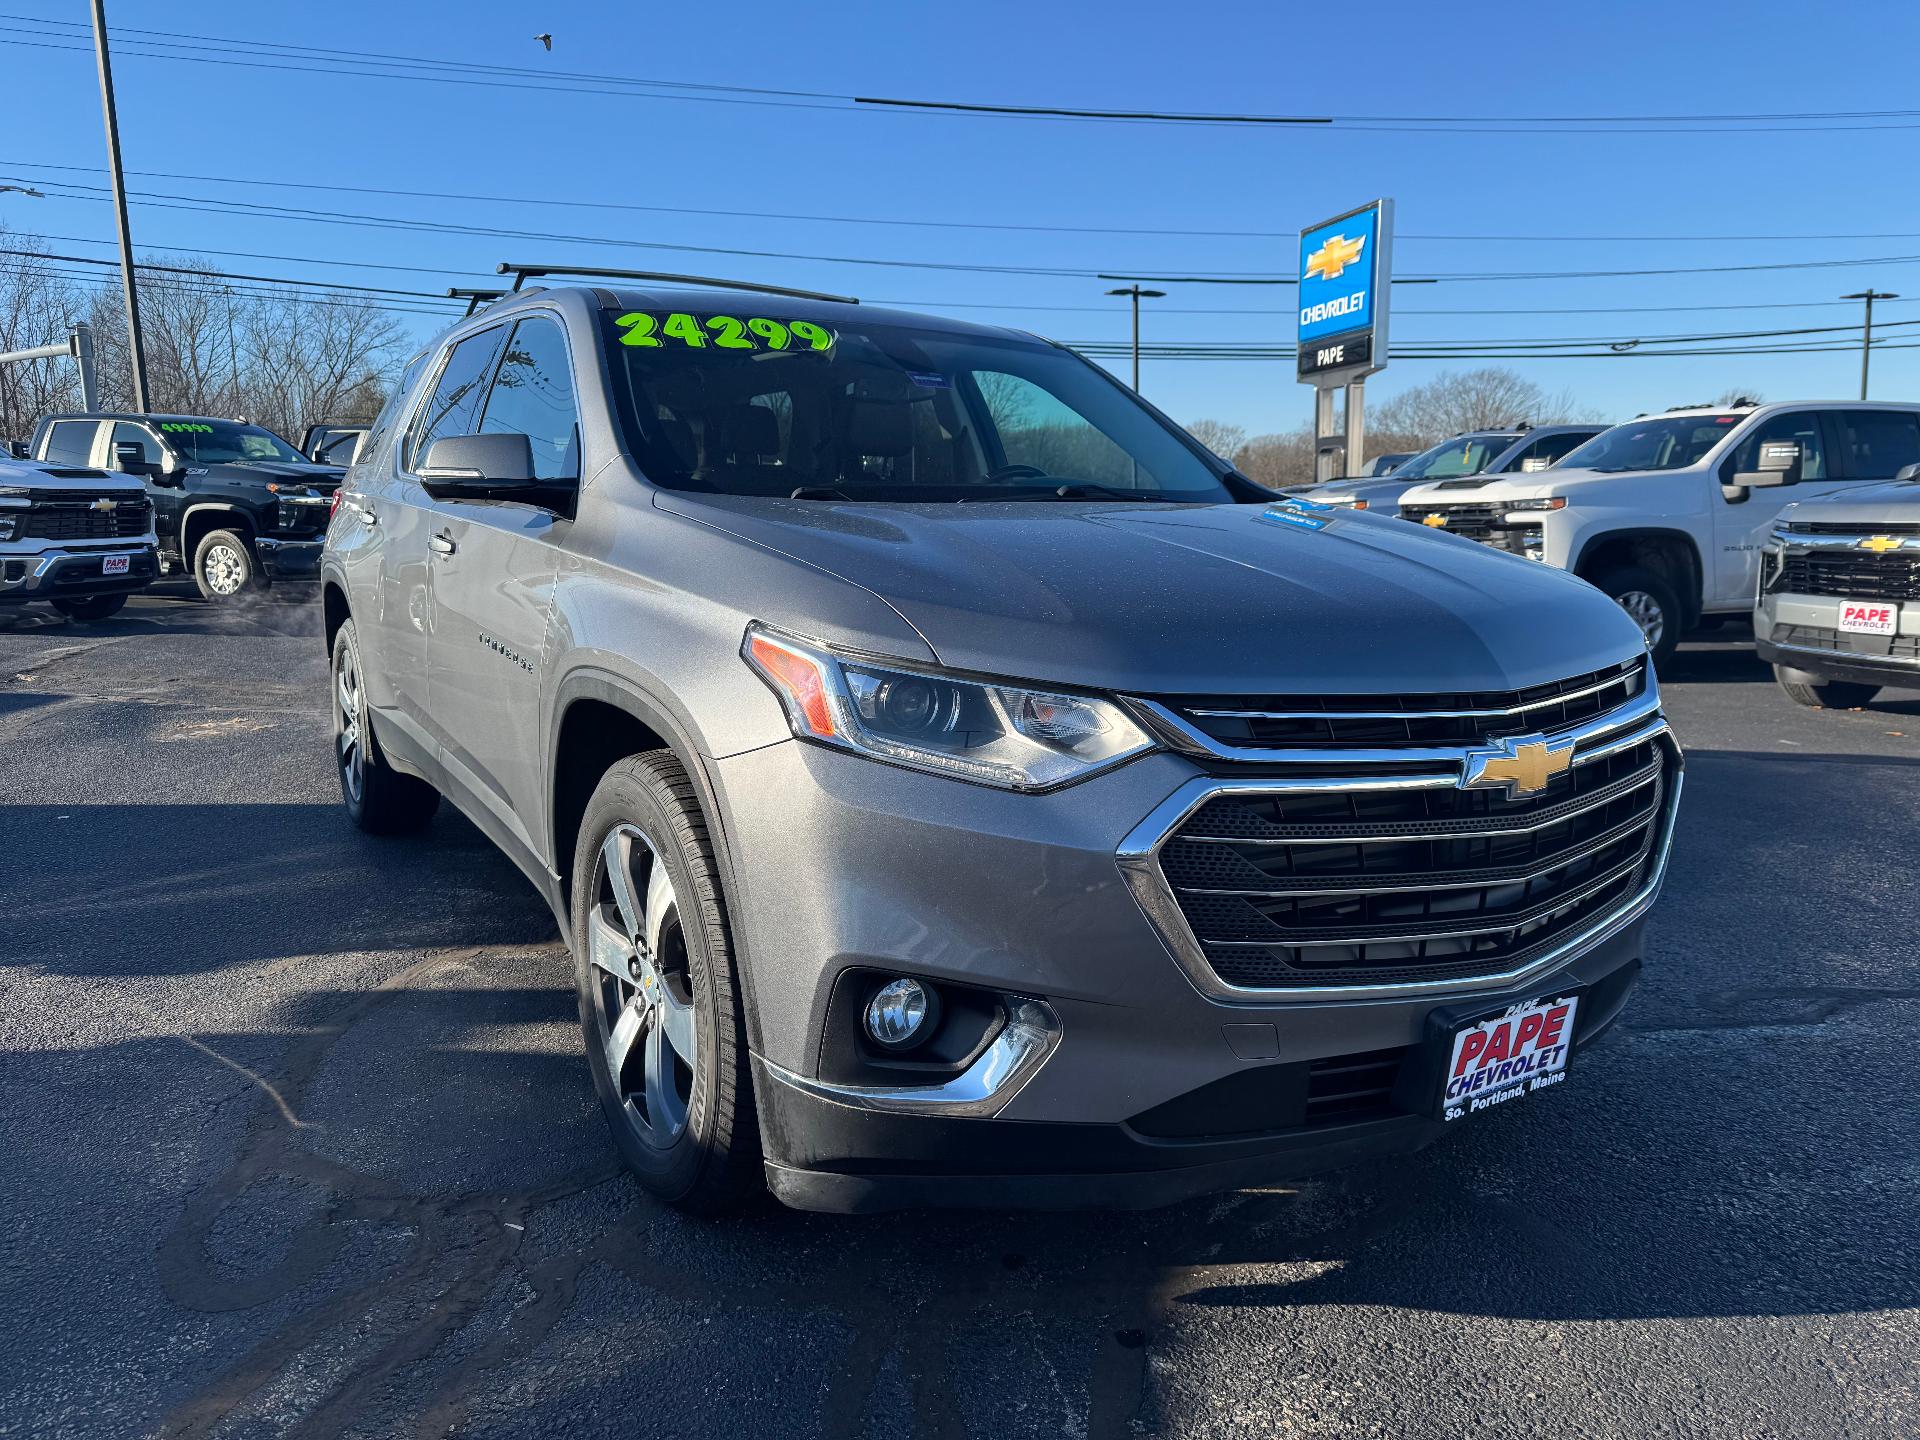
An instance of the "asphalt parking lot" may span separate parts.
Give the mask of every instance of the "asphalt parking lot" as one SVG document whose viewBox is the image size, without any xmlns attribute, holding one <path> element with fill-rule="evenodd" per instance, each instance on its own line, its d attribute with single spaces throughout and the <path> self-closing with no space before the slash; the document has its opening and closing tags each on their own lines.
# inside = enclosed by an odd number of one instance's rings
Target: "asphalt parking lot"
<svg viewBox="0 0 1920 1440">
<path fill-rule="evenodd" d="M 39 609 L 1 614 L 0 1135 L 6 1155 L 0 1258 L 0 1434 L 49 1436 L 462 1435 L 1094 1436 L 1329 1435 L 1910 1436 L 1920 1432 L 1920 1115 L 1912 1035 L 1920 1028 L 1920 695 L 1840 714 L 1792 707 L 1735 635 L 1684 648 L 1666 690 L 1690 763 L 1681 832 L 1642 987 L 1624 1025 L 1555 1091 L 1488 1114 L 1412 1160 L 1140 1215 L 808 1217 L 781 1211 L 727 1224 L 690 1221 L 647 1200 L 617 1172 L 582 1062 L 568 963 L 530 886 L 457 815 L 444 811 L 421 840 L 375 842 L 348 825 L 327 754 L 318 616 L 304 603 L 224 609 L 152 595 L 100 627 L 75 626 Z"/>
</svg>

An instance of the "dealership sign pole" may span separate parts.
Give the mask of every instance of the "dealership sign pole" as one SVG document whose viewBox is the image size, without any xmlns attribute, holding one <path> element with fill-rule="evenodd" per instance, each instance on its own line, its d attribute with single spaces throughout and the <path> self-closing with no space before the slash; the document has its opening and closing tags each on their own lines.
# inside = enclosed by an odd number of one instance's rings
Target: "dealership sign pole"
<svg viewBox="0 0 1920 1440">
<path fill-rule="evenodd" d="M 1387 361 L 1393 201 L 1382 199 L 1301 231 L 1297 378 L 1315 387 L 1315 482 L 1334 479 L 1334 455 L 1344 454 L 1346 473 L 1356 473 L 1364 458 L 1364 378 L 1384 368 Z M 1346 388 L 1343 431 L 1334 430 L 1334 391 Z"/>
</svg>

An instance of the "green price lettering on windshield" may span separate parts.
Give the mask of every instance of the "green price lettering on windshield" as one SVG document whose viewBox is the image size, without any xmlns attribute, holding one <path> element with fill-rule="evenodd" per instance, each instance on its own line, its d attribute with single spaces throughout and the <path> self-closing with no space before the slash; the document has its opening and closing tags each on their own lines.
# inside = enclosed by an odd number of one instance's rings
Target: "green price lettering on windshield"
<svg viewBox="0 0 1920 1440">
<path fill-rule="evenodd" d="M 662 319 L 646 312 L 630 312 L 614 319 L 622 346 L 660 348 L 668 339 L 688 347 L 743 351 L 807 348 L 823 352 L 832 349 L 836 338 L 830 330 L 806 320 L 786 322 L 760 317 L 742 319 L 729 315 L 698 316 L 678 311 Z"/>
<path fill-rule="evenodd" d="M 174 433 L 213 433 L 211 426 L 205 423 L 193 422 L 161 422 L 159 427 L 163 432 Z"/>
</svg>

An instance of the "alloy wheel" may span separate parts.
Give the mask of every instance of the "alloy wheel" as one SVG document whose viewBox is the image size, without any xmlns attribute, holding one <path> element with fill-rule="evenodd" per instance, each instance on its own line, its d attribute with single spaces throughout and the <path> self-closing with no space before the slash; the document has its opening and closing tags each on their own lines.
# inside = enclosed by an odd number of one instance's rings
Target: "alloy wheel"
<svg viewBox="0 0 1920 1440">
<path fill-rule="evenodd" d="M 241 589 L 245 576 L 245 559 L 230 546 L 222 544 L 210 548 L 202 560 L 208 587 L 220 595 L 233 595 Z"/>
<path fill-rule="evenodd" d="M 1642 590 L 1629 590 L 1615 597 L 1619 605 L 1640 628 L 1649 651 L 1657 648 L 1664 635 L 1666 624 L 1665 612 L 1655 597 Z"/>
<path fill-rule="evenodd" d="M 676 894 L 666 865 L 651 839 L 636 826 L 621 823 L 601 843 L 585 940 L 594 972 L 593 1007 L 608 1073 L 627 1121 L 637 1136 L 656 1149 L 669 1147 L 686 1131 L 699 1045 L 687 950 Z"/>
<path fill-rule="evenodd" d="M 348 797 L 357 806 L 363 798 L 365 777 L 365 727 L 364 698 L 357 667 L 357 656 L 351 644 L 341 645 L 336 666 L 334 696 L 336 756 Z"/>
</svg>

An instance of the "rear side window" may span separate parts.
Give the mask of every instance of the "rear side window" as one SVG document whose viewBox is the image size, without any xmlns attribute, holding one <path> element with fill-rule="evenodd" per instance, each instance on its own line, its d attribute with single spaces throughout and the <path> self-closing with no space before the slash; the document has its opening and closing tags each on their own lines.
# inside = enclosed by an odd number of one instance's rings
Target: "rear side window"
<svg viewBox="0 0 1920 1440">
<path fill-rule="evenodd" d="M 447 357 L 429 400 L 419 413 L 410 434 L 405 469 L 417 469 L 432 441 L 443 437 L 475 434 L 480 405 L 507 330 L 504 326 L 496 326 L 458 341 Z"/>
<path fill-rule="evenodd" d="M 1846 475 L 1862 479 L 1891 479 L 1905 466 L 1920 462 L 1920 416 L 1911 412 L 1860 410 L 1850 410 L 1839 413 L 1841 440 L 1847 459 Z"/>
<path fill-rule="evenodd" d="M 579 420 L 567 345 L 561 327 L 550 319 L 531 317 L 517 322 L 500 362 L 477 434 L 523 434 L 529 439 L 534 479 L 544 481 L 577 481 L 580 477 Z"/>
<path fill-rule="evenodd" d="M 85 465 L 89 463 L 94 438 L 99 422 L 88 420 L 54 421 L 48 428 L 43 447 L 42 459 L 65 465 Z"/>
</svg>

